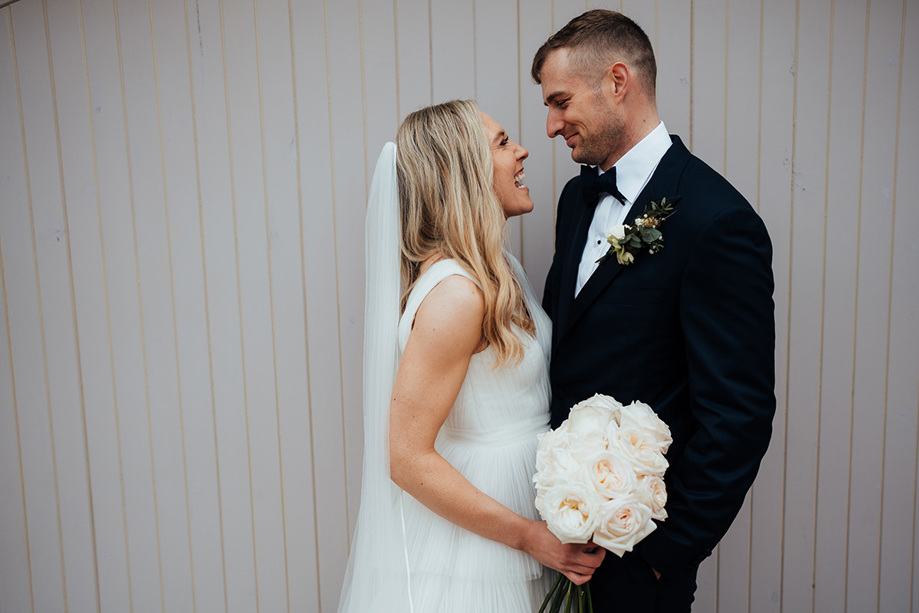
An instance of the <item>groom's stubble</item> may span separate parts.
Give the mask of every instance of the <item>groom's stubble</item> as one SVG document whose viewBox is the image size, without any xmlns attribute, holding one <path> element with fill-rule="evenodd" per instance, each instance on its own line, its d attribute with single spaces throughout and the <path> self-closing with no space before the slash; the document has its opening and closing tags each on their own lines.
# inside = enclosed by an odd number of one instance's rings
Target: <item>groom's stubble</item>
<svg viewBox="0 0 919 613">
<path fill-rule="evenodd" d="M 625 137 L 626 131 L 626 122 L 609 104 L 603 95 L 602 89 L 598 87 L 592 94 L 591 109 L 579 131 L 580 140 L 572 150 L 572 158 L 576 163 L 600 166 L 605 162 Z"/>
</svg>

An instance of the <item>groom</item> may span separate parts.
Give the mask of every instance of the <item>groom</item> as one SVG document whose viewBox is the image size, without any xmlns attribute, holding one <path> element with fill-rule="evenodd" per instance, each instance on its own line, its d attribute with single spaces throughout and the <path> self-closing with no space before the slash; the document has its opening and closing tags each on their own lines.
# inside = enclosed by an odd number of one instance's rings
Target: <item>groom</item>
<svg viewBox="0 0 919 613">
<path fill-rule="evenodd" d="M 535 55 L 531 71 L 548 109 L 547 134 L 563 137 L 583 171 L 564 186 L 558 206 L 555 253 L 545 286 L 544 307 L 554 321 L 551 374 L 553 428 L 566 419 L 570 406 L 599 392 L 627 404 L 637 399 L 650 405 L 670 427 L 674 441 L 669 451 L 667 520 L 623 559 L 609 554 L 590 582 L 596 611 L 665 612 L 690 611 L 698 567 L 726 532 L 742 504 L 768 445 L 775 408 L 772 249 L 764 224 L 744 198 L 722 177 L 689 152 L 678 137 L 669 135 L 658 117 L 655 98 L 656 65 L 650 41 L 636 23 L 616 11 L 592 10 L 576 18 L 545 42 Z M 608 234 L 619 224 L 631 224 L 654 202 L 665 200 L 674 203 L 673 212 L 658 225 L 664 248 L 653 253 L 647 245 L 633 252 L 633 261 L 622 264 L 609 250 Z"/>
</svg>

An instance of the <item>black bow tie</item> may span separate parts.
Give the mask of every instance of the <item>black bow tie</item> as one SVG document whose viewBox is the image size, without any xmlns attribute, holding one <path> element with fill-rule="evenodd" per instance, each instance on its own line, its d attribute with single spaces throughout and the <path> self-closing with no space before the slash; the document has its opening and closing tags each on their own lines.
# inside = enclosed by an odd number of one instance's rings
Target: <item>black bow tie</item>
<svg viewBox="0 0 919 613">
<path fill-rule="evenodd" d="M 616 183 L 616 171 L 615 166 L 610 168 L 607 172 L 599 175 L 597 167 L 582 165 L 580 175 L 584 193 L 587 197 L 598 201 L 600 193 L 608 193 L 618 200 L 624 205 L 626 200 L 624 196 L 618 189 Z"/>
</svg>

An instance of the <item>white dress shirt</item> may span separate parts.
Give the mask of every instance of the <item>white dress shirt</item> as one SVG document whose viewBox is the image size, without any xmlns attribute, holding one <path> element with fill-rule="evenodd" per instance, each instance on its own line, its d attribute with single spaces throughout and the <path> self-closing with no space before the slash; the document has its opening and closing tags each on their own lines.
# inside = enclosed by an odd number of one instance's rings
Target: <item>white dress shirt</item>
<svg viewBox="0 0 919 613">
<path fill-rule="evenodd" d="M 613 226 L 624 223 L 626 215 L 637 197 L 646 186 L 660 161 L 672 143 L 664 123 L 660 122 L 657 127 L 619 159 L 615 165 L 617 187 L 626 200 L 623 205 L 610 194 L 603 194 L 594 212 L 578 271 L 575 289 L 576 297 L 598 266 L 597 260 L 603 257 L 610 247 L 607 238 Z"/>
</svg>

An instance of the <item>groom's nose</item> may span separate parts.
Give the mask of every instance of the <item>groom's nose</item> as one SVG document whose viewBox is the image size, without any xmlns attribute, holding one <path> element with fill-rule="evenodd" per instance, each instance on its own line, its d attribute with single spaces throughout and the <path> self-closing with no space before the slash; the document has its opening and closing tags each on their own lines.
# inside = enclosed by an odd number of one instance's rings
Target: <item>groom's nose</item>
<svg viewBox="0 0 919 613">
<path fill-rule="evenodd" d="M 547 115 L 546 130 L 549 138 L 553 138 L 559 134 L 564 127 L 564 123 L 560 117 L 560 113 L 555 109 L 550 108 Z"/>
</svg>

